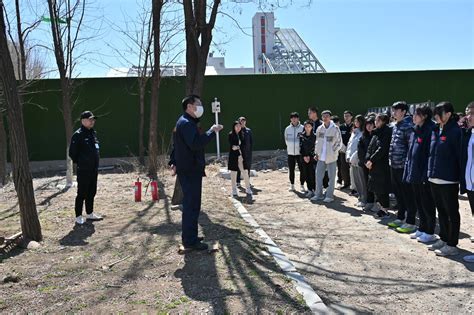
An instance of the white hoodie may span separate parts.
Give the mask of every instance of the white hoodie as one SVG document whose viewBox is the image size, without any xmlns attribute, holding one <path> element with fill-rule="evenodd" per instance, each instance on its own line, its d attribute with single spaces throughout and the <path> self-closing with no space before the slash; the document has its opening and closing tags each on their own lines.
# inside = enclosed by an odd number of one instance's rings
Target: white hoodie
<svg viewBox="0 0 474 315">
<path fill-rule="evenodd" d="M 304 128 L 299 122 L 298 125 L 295 126 L 291 124 L 287 126 L 284 132 L 285 144 L 286 142 L 288 156 L 289 155 L 295 156 L 300 155 L 300 142 L 299 133 L 303 132 Z"/>
<path fill-rule="evenodd" d="M 327 129 L 324 124 L 324 123 L 317 129 L 316 133 L 316 137 L 315 152 L 317 155 L 319 161 L 323 161 L 327 164 L 329 164 L 337 161 L 339 155 L 339 151 L 342 147 L 342 140 L 341 133 L 338 127 L 331 121 Z"/>
<path fill-rule="evenodd" d="M 358 144 L 362 135 L 362 131 L 358 128 L 354 128 L 354 129 L 348 142 L 346 154 L 346 160 L 349 160 L 350 164 L 356 166 L 357 166 L 359 161 L 357 152 Z"/>
</svg>

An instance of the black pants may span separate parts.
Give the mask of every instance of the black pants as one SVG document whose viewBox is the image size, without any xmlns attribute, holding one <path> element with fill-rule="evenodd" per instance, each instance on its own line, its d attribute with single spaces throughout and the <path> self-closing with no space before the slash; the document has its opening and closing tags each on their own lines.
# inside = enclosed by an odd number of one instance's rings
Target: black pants
<svg viewBox="0 0 474 315">
<path fill-rule="evenodd" d="M 239 183 L 241 182 L 241 173 L 239 169 L 237 172 L 237 178 L 236 182 Z M 248 174 L 250 179 L 250 169 L 248 169 Z"/>
<path fill-rule="evenodd" d="M 404 168 L 400 169 L 391 168 L 391 180 L 397 202 L 398 210 L 397 219 L 402 220 L 406 219 L 406 223 L 414 225 L 416 222 L 416 209 L 413 191 L 411 185 L 403 182 L 402 180 Z"/>
<path fill-rule="evenodd" d="M 194 245 L 198 242 L 198 220 L 201 208 L 202 176 L 195 176 L 178 175 L 183 192 L 183 200 L 182 223 L 182 242 L 185 247 L 188 247 Z"/>
<path fill-rule="evenodd" d="M 390 204 L 389 198 L 389 194 L 387 193 L 375 193 L 375 194 L 377 201 L 378 202 L 379 202 L 382 207 L 386 209 L 389 208 Z"/>
<path fill-rule="evenodd" d="M 295 176 L 295 167 L 297 162 L 298 166 L 298 167 L 300 171 L 300 184 L 304 186 L 304 178 L 302 170 L 301 160 L 301 156 L 299 155 L 288 155 L 289 178 L 291 184 L 294 184 Z"/>
<path fill-rule="evenodd" d="M 430 183 L 432 193 L 438 213 L 440 232 L 439 234 L 440 238 L 450 246 L 455 246 L 458 244 L 460 228 L 459 202 L 458 200 L 459 184 L 438 184 Z"/>
<path fill-rule="evenodd" d="M 371 191 L 369 191 L 368 186 L 365 187 L 366 191 L 367 199 L 367 203 L 374 203 L 375 201 L 375 196 L 373 192 Z M 362 167 L 364 171 L 365 181 L 367 184 L 368 182 L 369 168 L 368 170 L 365 166 L 363 167 Z"/>
<path fill-rule="evenodd" d="M 75 201 L 75 213 L 77 217 L 82 215 L 84 200 L 87 215 L 93 213 L 94 199 L 97 189 L 97 185 L 98 171 L 78 171 L 77 178 L 78 187 L 77 191 L 77 195 Z"/>
<path fill-rule="evenodd" d="M 433 198 L 429 184 L 412 184 L 412 188 L 414 193 L 415 202 L 419 216 L 420 222 L 418 230 L 427 234 L 433 235 L 435 230 L 436 220 L 436 210 Z"/>
<path fill-rule="evenodd" d="M 467 193 L 468 197 L 471 210 L 472 214 L 473 217 L 474 215 L 474 191 L 469 191 L 468 189 Z"/>
<path fill-rule="evenodd" d="M 311 161 L 307 164 L 303 159 L 302 164 L 302 168 L 301 170 L 303 174 L 304 181 L 305 181 L 307 185 L 307 189 L 313 191 L 315 190 L 315 162 L 311 157 Z"/>
<path fill-rule="evenodd" d="M 343 182 L 344 186 L 349 186 L 351 185 L 350 174 L 350 165 L 346 160 L 346 154 L 344 153 L 339 153 L 337 167 L 338 165 L 338 183 L 342 184 Z"/>
</svg>

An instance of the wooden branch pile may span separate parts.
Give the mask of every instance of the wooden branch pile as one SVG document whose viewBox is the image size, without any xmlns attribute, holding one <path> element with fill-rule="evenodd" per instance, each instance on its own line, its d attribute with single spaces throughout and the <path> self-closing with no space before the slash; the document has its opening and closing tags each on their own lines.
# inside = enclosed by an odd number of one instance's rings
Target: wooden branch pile
<svg viewBox="0 0 474 315">
<path fill-rule="evenodd" d="M 0 237 L 0 254 L 5 254 L 11 251 L 12 250 L 21 243 L 22 239 L 22 233 L 20 232 L 6 238 L 2 237 Z"/>
</svg>

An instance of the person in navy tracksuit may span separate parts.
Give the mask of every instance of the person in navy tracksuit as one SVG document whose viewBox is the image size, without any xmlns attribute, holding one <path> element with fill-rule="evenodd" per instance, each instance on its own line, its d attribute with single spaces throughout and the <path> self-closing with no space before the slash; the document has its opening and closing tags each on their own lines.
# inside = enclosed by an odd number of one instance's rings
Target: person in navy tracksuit
<svg viewBox="0 0 474 315">
<path fill-rule="evenodd" d="M 187 249 L 206 250 L 209 246 L 198 239 L 198 221 L 201 205 L 202 177 L 205 176 L 205 162 L 204 149 L 207 144 L 215 138 L 215 133 L 223 129 L 223 125 L 213 125 L 206 133 L 200 134 L 198 127 L 198 122 L 204 111 L 200 98 L 195 95 L 190 95 L 183 99 L 182 104 L 184 113 L 179 118 L 176 124 L 176 130 L 173 153 L 171 159 L 173 163 L 172 168 L 176 173 L 182 188 L 183 192 L 182 233 L 182 240 L 183 246 Z"/>
<path fill-rule="evenodd" d="M 441 102 L 435 107 L 434 116 L 438 124 L 434 129 L 432 133 L 429 162 L 428 165 L 428 178 L 438 214 L 440 229 L 440 239 L 428 249 L 434 250 L 437 255 L 442 256 L 449 256 L 458 254 L 458 250 L 457 246 L 459 238 L 460 224 L 459 203 L 458 199 L 459 185 L 461 177 L 461 156 L 462 132 L 456 121 L 453 104 L 446 102 Z"/>
<path fill-rule="evenodd" d="M 437 240 L 434 234 L 436 219 L 436 211 L 427 176 L 427 169 L 430 150 L 430 144 L 432 132 L 436 124 L 431 120 L 432 116 L 432 109 L 427 105 L 416 108 L 413 118 L 415 124 L 414 133 L 412 133 L 409 145 L 408 153 L 403 175 L 403 182 L 410 184 L 414 195 L 416 210 L 419 214 L 419 226 L 416 232 L 409 234 L 411 238 L 423 243 L 428 243 Z"/>
</svg>

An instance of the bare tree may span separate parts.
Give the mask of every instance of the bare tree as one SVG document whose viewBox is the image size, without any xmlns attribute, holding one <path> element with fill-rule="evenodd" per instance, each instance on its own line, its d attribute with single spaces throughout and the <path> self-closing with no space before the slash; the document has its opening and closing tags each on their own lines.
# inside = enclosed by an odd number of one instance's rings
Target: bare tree
<svg viewBox="0 0 474 315">
<path fill-rule="evenodd" d="M 7 110 L 8 128 L 10 139 L 10 149 L 12 162 L 13 176 L 16 191 L 18 196 L 20 211 L 20 219 L 23 236 L 27 240 L 41 241 L 42 237 L 41 228 L 36 207 L 32 179 L 29 166 L 28 153 L 21 102 L 20 101 L 17 82 L 15 78 L 13 63 L 9 52 L 5 21 L 4 16 L 5 8 L 2 0 L 0 1 L 0 77 L 3 89 L 4 98 Z"/>
<path fill-rule="evenodd" d="M 164 3 L 165 0 L 152 0 L 152 18 L 153 40 L 153 59 L 152 82 L 151 92 L 150 113 L 149 138 L 148 149 L 148 158 L 149 162 L 148 169 L 148 175 L 153 179 L 157 179 L 158 163 L 158 139 L 157 128 L 158 114 L 159 90 L 161 79 L 160 61 L 161 53 L 160 41 L 161 27 L 161 15 Z"/>
<path fill-rule="evenodd" d="M 74 68 L 76 64 L 76 60 L 74 53 L 78 43 L 78 38 L 84 17 L 86 4 L 87 0 L 47 0 L 54 46 L 54 52 L 60 78 L 62 97 L 62 111 L 65 129 L 67 170 L 66 177 L 66 187 L 72 187 L 73 168 L 73 164 L 68 154 L 68 150 L 73 132 L 73 123 L 72 114 L 73 104 L 72 100 L 73 92 L 73 80 L 72 80 Z"/>
<path fill-rule="evenodd" d="M 7 166 L 7 138 L 5 130 L 4 121 L 4 115 L 5 109 L 4 107 L 5 105 L 2 85 L 0 85 L 0 187 L 6 184 L 8 179 Z"/>
</svg>

